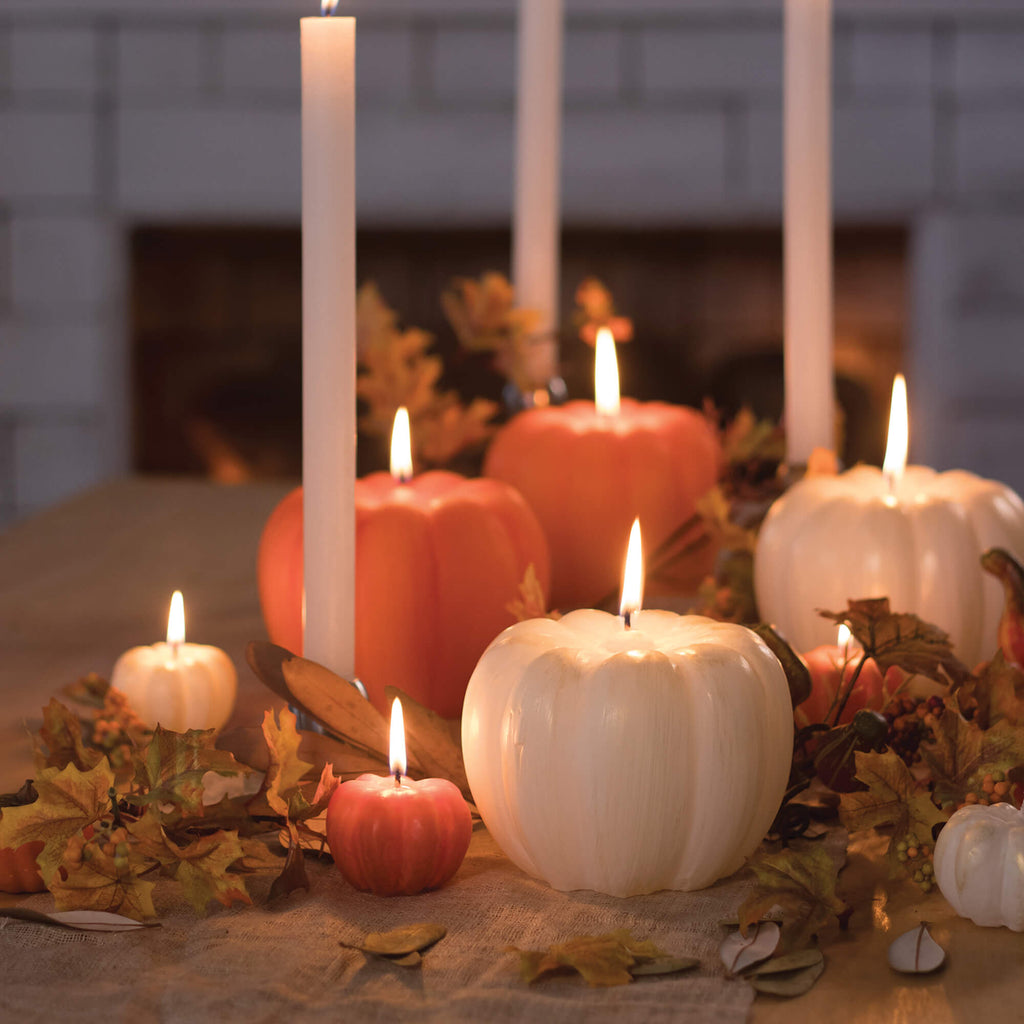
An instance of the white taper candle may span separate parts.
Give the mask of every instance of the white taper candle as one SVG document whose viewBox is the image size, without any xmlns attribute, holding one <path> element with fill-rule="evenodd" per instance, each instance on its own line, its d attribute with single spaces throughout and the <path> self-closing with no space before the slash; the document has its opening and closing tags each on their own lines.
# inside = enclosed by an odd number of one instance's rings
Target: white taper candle
<svg viewBox="0 0 1024 1024">
<path fill-rule="evenodd" d="M 805 463 L 815 447 L 834 448 L 831 172 L 831 81 L 832 15 L 831 0 L 785 0 L 784 188 L 785 194 L 784 248 L 785 320 L 784 324 L 785 420 L 789 463 Z"/>
<path fill-rule="evenodd" d="M 513 278 L 518 306 L 537 310 L 541 315 L 538 342 L 531 351 L 530 374 L 536 386 L 544 385 L 556 374 L 557 345 L 552 333 L 557 329 L 559 316 L 560 235 L 560 193 L 564 0 L 520 0 L 518 27 L 515 195 L 512 252 Z"/>
<path fill-rule="evenodd" d="M 305 615 L 304 654 L 349 679 L 354 675 L 355 508 L 354 503 L 356 439 L 355 348 L 355 18 L 306 17 L 301 20 L 302 109 L 303 356 L 303 446 Z"/>
</svg>

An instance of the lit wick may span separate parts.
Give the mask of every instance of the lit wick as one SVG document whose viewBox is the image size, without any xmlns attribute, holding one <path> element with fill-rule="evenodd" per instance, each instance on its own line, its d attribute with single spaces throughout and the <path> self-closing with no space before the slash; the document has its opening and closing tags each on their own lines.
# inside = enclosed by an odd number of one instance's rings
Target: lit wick
<svg viewBox="0 0 1024 1024">
<path fill-rule="evenodd" d="M 908 452 L 909 431 L 906 382 L 903 374 L 896 374 L 893 383 L 886 451 L 883 463 L 883 475 L 890 499 L 895 500 L 895 495 L 905 471 Z"/>
<path fill-rule="evenodd" d="M 623 577 L 623 584 L 620 605 L 620 614 L 624 621 L 624 626 L 627 630 L 631 628 L 633 616 L 641 611 L 643 591 L 643 554 L 639 519 L 637 516 L 631 528 Z"/>
<path fill-rule="evenodd" d="M 402 775 L 406 773 L 407 765 L 403 709 L 398 697 L 393 700 L 390 724 L 390 771 L 395 780 L 395 789 L 400 788 Z"/>
<path fill-rule="evenodd" d="M 172 596 L 168 619 L 166 639 L 171 648 L 172 659 L 178 658 L 179 647 L 185 640 L 185 626 L 183 597 L 182 592 L 176 590 Z"/>
<path fill-rule="evenodd" d="M 335 12 L 338 4 L 338 0 L 321 0 L 321 16 L 328 17 L 332 16 Z"/>
<path fill-rule="evenodd" d="M 409 415 L 407 408 L 403 406 L 396 411 L 393 426 L 390 454 L 390 474 L 398 482 L 404 484 L 411 480 L 413 473 L 411 446 L 411 432 Z"/>
</svg>

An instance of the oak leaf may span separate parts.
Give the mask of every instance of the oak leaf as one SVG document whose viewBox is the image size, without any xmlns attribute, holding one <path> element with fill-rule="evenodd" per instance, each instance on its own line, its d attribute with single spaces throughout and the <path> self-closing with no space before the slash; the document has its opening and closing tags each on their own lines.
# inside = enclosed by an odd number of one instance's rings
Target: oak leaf
<svg viewBox="0 0 1024 1024">
<path fill-rule="evenodd" d="M 631 983 L 633 979 L 629 969 L 639 961 L 659 959 L 668 956 L 651 941 L 637 941 L 628 931 L 619 929 L 609 934 L 597 936 L 579 936 L 541 951 L 520 950 L 515 947 L 508 948 L 520 954 L 520 974 L 524 982 L 531 983 L 545 975 L 563 969 L 575 970 L 592 986 L 611 986 Z"/>
<path fill-rule="evenodd" d="M 269 752 L 269 761 L 263 793 L 267 803 L 273 811 L 287 818 L 294 818 L 309 812 L 310 804 L 302 792 L 300 782 L 315 767 L 310 763 L 302 760 L 298 754 L 301 738 L 296 728 L 296 715 L 288 709 L 281 709 L 277 718 L 272 710 L 266 711 L 262 726 Z"/>
<path fill-rule="evenodd" d="M 798 847 L 792 846 L 777 853 L 760 852 L 748 864 L 758 883 L 739 908 L 738 916 L 741 932 L 763 919 L 773 907 L 780 907 L 782 914 L 782 949 L 793 950 L 805 948 L 816 934 L 835 921 L 843 928 L 852 910 L 836 893 L 838 876 L 845 860 L 845 851 L 838 858 L 820 844 L 810 843 Z"/>
<path fill-rule="evenodd" d="M 236 832 L 218 831 L 198 838 L 183 847 L 175 847 L 177 866 L 174 874 L 197 913 L 204 913 L 209 903 L 214 900 L 227 907 L 237 902 L 252 904 L 242 876 L 229 870 L 246 852 Z"/>
<path fill-rule="evenodd" d="M 912 675 L 920 674 L 937 681 L 949 681 L 955 689 L 971 679 L 970 670 L 956 657 L 948 634 L 938 627 L 924 621 L 914 614 L 891 612 L 889 598 L 850 600 L 846 612 L 820 611 L 821 615 L 837 623 L 846 623 L 868 656 L 874 659 L 884 674 L 890 667 L 895 666 Z"/>
<path fill-rule="evenodd" d="M 44 882 L 49 888 L 63 858 L 68 839 L 83 828 L 94 823 L 111 809 L 109 791 L 114 784 L 114 775 L 105 759 L 85 773 L 72 763 L 62 769 L 45 767 L 34 780 L 38 797 L 33 803 L 7 808 L 0 818 L 0 849 L 14 849 L 26 843 L 41 841 L 45 845 L 37 859 Z"/>
<path fill-rule="evenodd" d="M 54 897 L 57 910 L 90 910 L 116 912 L 140 921 L 156 915 L 152 897 L 155 884 L 140 877 L 149 865 L 148 861 L 136 851 L 130 851 L 126 862 L 119 865 L 113 856 L 104 852 L 98 844 L 90 846 L 91 857 L 73 864 L 68 858 L 61 864 L 61 869 L 46 885 Z"/>
<path fill-rule="evenodd" d="M 899 874 L 903 867 L 896 858 L 896 843 L 913 834 L 920 844 L 931 844 L 933 827 L 945 822 L 948 816 L 935 805 L 927 789 L 915 780 L 905 762 L 894 751 L 888 750 L 883 753 L 859 752 L 855 753 L 856 777 L 866 786 L 866 790 L 841 794 L 840 818 L 844 826 L 851 832 L 888 827 L 892 829 L 887 854 L 893 874 Z"/>
</svg>

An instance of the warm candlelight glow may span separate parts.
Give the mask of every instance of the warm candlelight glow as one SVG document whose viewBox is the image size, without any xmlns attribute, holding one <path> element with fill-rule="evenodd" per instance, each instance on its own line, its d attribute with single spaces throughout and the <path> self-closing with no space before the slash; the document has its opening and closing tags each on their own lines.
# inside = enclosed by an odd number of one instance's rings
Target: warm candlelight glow
<svg viewBox="0 0 1024 1024">
<path fill-rule="evenodd" d="M 166 639 L 168 644 L 176 645 L 185 642 L 185 624 L 183 598 L 182 591 L 175 591 L 172 596 L 168 620 Z"/>
<path fill-rule="evenodd" d="M 838 625 L 837 636 L 837 647 L 844 648 L 850 643 L 852 636 L 851 630 L 845 622 Z"/>
<path fill-rule="evenodd" d="M 643 594 L 643 556 L 639 516 L 634 520 L 630 533 L 623 579 L 622 595 L 620 605 L 620 613 L 624 618 L 628 628 L 631 624 L 631 618 L 641 610 Z"/>
<path fill-rule="evenodd" d="M 883 472 L 891 495 L 896 490 L 903 476 L 907 460 L 909 434 L 906 383 L 903 374 L 896 374 L 893 384 L 886 453 L 883 464 Z"/>
<path fill-rule="evenodd" d="M 338 4 L 338 0 L 321 0 L 321 15 L 326 17 L 332 15 L 335 11 Z"/>
<path fill-rule="evenodd" d="M 599 414 L 613 416 L 619 414 L 620 404 L 619 378 L 614 337 L 608 327 L 603 327 L 598 330 L 595 345 L 595 403 Z"/>
<path fill-rule="evenodd" d="M 403 406 L 398 409 L 395 415 L 391 442 L 390 463 L 390 471 L 393 478 L 404 483 L 411 479 L 413 472 L 411 449 L 411 434 L 408 410 Z"/>
<path fill-rule="evenodd" d="M 397 779 L 406 774 L 407 765 L 403 709 L 399 699 L 396 697 L 393 702 L 390 725 L 390 745 L 389 749 L 390 769 L 391 774 Z"/>
</svg>

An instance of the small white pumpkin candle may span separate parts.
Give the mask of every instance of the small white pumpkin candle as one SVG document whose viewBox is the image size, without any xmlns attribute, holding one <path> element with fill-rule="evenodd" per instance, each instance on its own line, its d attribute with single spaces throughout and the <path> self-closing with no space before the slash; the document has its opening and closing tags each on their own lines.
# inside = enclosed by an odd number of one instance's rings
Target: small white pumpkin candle
<svg viewBox="0 0 1024 1024">
<path fill-rule="evenodd" d="M 786 679 L 778 661 L 754 633 L 740 626 L 641 608 L 639 526 L 635 524 L 621 616 L 590 609 L 573 611 L 559 620 L 535 619 L 515 624 L 499 635 L 482 656 L 466 690 L 462 732 L 465 763 L 474 799 L 492 835 L 509 858 L 523 870 L 561 890 L 589 889 L 621 897 L 667 889 L 691 890 L 706 886 L 738 869 L 765 834 L 779 806 L 789 772 L 793 732 L 792 711 Z"/>
<path fill-rule="evenodd" d="M 137 715 L 150 727 L 161 726 L 172 731 L 183 732 L 189 729 L 219 729 L 226 723 L 233 710 L 237 688 L 237 676 L 233 663 L 224 651 L 213 646 L 185 642 L 184 606 L 181 591 L 176 591 L 172 597 L 168 622 L 166 642 L 132 648 L 120 656 L 111 674 L 111 685 L 125 694 Z"/>
<path fill-rule="evenodd" d="M 840 475 L 806 477 L 774 503 L 760 531 L 755 558 L 755 588 L 761 617 L 773 623 L 798 651 L 831 642 L 835 625 L 817 615 L 817 609 L 843 610 L 848 599 L 888 596 L 894 611 L 915 613 L 950 633 L 958 656 L 970 666 L 994 653 L 1003 598 L 1000 583 L 984 574 L 978 560 L 986 549 L 999 546 L 1024 559 L 1024 502 L 1008 486 L 960 470 L 938 473 L 928 467 L 906 466 L 908 431 L 905 383 L 900 375 L 894 383 L 887 451 L 883 469 L 860 465 Z"/>
</svg>

